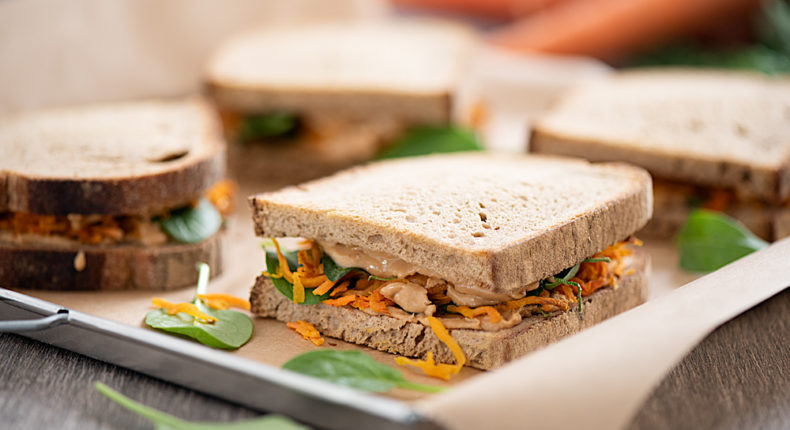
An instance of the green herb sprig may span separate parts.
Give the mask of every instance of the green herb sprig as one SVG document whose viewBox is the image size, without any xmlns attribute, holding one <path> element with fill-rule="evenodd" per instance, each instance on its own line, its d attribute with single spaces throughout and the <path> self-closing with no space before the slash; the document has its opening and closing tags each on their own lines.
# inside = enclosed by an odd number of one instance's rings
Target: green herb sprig
<svg viewBox="0 0 790 430">
<path fill-rule="evenodd" d="M 147 313 L 144 320 L 146 325 L 156 329 L 194 339 L 203 344 L 211 347 L 223 349 L 235 349 L 240 347 L 250 339 L 253 331 L 253 323 L 249 316 L 241 312 L 219 309 L 213 309 L 207 306 L 197 296 L 205 294 L 209 277 L 209 266 L 203 262 L 198 264 L 199 276 L 196 297 L 192 303 L 201 311 L 216 318 L 216 322 L 210 323 L 204 323 L 189 315 L 181 313 L 171 315 L 164 309 L 156 309 Z"/>
<path fill-rule="evenodd" d="M 129 398 L 100 382 L 95 382 L 94 386 L 98 392 L 130 411 L 135 413 L 151 421 L 157 430 L 210 430 L 214 429 L 223 430 L 306 430 L 310 428 L 297 423 L 283 416 L 277 415 L 268 415 L 255 419 L 232 422 L 191 422 L 183 420 L 174 416 L 146 406 Z"/>
<path fill-rule="evenodd" d="M 709 210 L 699 209 L 691 213 L 677 238 L 677 243 L 680 253 L 680 267 L 686 271 L 697 272 L 708 272 L 716 270 L 744 256 L 768 246 L 768 242 L 757 237 L 738 221 L 726 215 Z"/>
<path fill-rule="evenodd" d="M 434 393 L 445 391 L 443 387 L 410 382 L 405 379 L 401 372 L 394 368 L 380 363 L 365 353 L 353 350 L 341 351 L 330 349 L 318 349 L 296 356 L 283 365 L 284 369 L 311 376 L 338 384 L 365 391 L 376 392 L 385 392 L 397 387 L 398 388 Z"/>
<path fill-rule="evenodd" d="M 223 221 L 222 217 L 218 210 L 205 198 L 201 198 L 195 207 L 186 207 L 171 212 L 167 217 L 159 218 L 158 221 L 163 231 L 172 238 L 183 243 L 198 243 L 214 235 L 221 228 Z"/>
<path fill-rule="evenodd" d="M 484 149 L 477 134 L 473 131 L 459 126 L 422 126 L 409 129 L 399 138 L 377 155 L 375 159 L 385 159 L 417 156 L 438 153 L 446 153 L 466 151 L 480 151 Z"/>
</svg>

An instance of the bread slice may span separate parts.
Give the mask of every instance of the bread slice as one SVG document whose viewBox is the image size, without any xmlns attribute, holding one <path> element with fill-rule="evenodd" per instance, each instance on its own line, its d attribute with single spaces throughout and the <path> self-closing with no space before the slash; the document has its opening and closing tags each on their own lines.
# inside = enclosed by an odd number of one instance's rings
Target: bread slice
<svg viewBox="0 0 790 430">
<path fill-rule="evenodd" d="M 279 111 L 302 113 L 316 112 L 350 116 L 385 115 L 409 122 L 434 124 L 448 122 L 450 118 L 450 99 L 459 81 L 466 60 L 474 42 L 474 34 L 465 27 L 445 22 L 429 20 L 392 20 L 379 22 L 349 22 L 318 24 L 300 27 L 268 28 L 242 34 L 230 40 L 217 51 L 209 63 L 206 74 L 208 89 L 221 109 L 244 113 Z"/>
<path fill-rule="evenodd" d="M 579 156 L 595 161 L 625 161 L 645 168 L 658 178 L 711 186 L 732 188 L 742 195 L 755 196 L 771 202 L 784 202 L 790 197 L 790 79 L 742 72 L 672 70 L 652 70 L 622 73 L 572 90 L 545 116 L 534 125 L 530 145 L 532 152 Z"/>
<path fill-rule="evenodd" d="M 160 213 L 166 209 L 184 205 L 196 199 L 213 184 L 224 177 L 225 161 L 225 147 L 215 115 L 206 103 L 198 99 L 172 101 L 143 101 L 80 107 L 25 114 L 0 119 L 0 211 L 58 215 L 74 214 L 139 215 Z"/>
<path fill-rule="evenodd" d="M 148 246 L 132 244 L 112 245 L 81 245 L 63 246 L 43 241 L 37 244 L 0 241 L 0 279 L 3 287 L 58 290 L 109 290 L 130 289 L 165 290 L 194 285 L 197 281 L 198 273 L 194 266 L 199 262 L 206 262 L 211 268 L 213 277 L 222 272 L 222 231 L 209 238 L 196 244 L 171 244 L 156 246 Z"/>
<path fill-rule="evenodd" d="M 647 280 L 649 269 L 649 258 L 646 253 L 637 251 L 633 255 L 625 273 L 629 273 L 620 279 L 617 288 L 602 288 L 584 299 L 582 314 L 576 308 L 547 317 L 539 315 L 524 318 L 521 323 L 510 328 L 494 332 L 464 329 L 450 330 L 450 334 L 458 342 L 467 358 L 467 365 L 481 369 L 494 368 L 643 303 L 647 296 Z M 293 303 L 274 288 L 269 277 L 262 275 L 257 278 L 251 293 L 252 312 L 257 316 L 270 317 L 286 322 L 301 320 L 313 324 L 322 334 L 395 354 L 424 357 L 431 351 L 438 362 L 453 363 L 453 357 L 449 350 L 434 334 L 430 328 L 418 322 L 412 322 L 381 314 L 372 314 L 349 307 L 335 307 L 322 304 L 316 305 L 302 305 Z"/>
<path fill-rule="evenodd" d="M 500 155 L 481 153 L 430 156 L 373 163 L 347 170 L 330 177 L 250 198 L 256 234 L 265 237 L 302 237 L 347 245 L 391 255 L 437 274 L 447 281 L 498 293 L 510 293 L 571 266 L 632 234 L 646 223 L 652 212 L 651 178 L 644 170 L 621 164 L 591 164 L 582 160 L 556 157 Z"/>
</svg>

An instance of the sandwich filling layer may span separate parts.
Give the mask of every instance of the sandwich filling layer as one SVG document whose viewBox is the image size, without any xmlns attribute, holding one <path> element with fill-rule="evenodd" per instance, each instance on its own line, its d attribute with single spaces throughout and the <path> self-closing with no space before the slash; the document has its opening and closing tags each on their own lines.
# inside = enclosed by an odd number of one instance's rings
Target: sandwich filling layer
<svg viewBox="0 0 790 430">
<path fill-rule="evenodd" d="M 182 242 L 181 235 L 173 234 L 163 225 L 163 221 L 175 217 L 177 213 L 182 213 L 186 217 L 193 216 L 196 209 L 215 211 L 222 217 L 227 216 L 232 210 L 233 193 L 236 186 L 229 181 L 220 181 L 205 193 L 206 203 L 201 206 L 200 201 L 196 201 L 183 208 L 176 208 L 153 215 L 89 215 L 77 214 L 59 215 L 37 214 L 18 212 L 0 212 L 0 241 L 28 244 L 72 245 L 77 244 L 104 245 L 121 244 L 140 244 L 148 246 L 162 245 L 171 242 Z"/>
<path fill-rule="evenodd" d="M 568 311 L 575 306 L 582 306 L 583 298 L 602 288 L 617 288 L 618 279 L 628 274 L 633 246 L 642 244 L 638 239 L 630 239 L 612 245 L 577 264 L 553 276 L 526 286 L 513 294 L 497 294 L 472 286 L 456 285 L 443 279 L 438 275 L 394 257 L 343 245 L 304 241 L 305 248 L 293 253 L 284 252 L 274 239 L 274 251 L 267 251 L 267 272 L 263 273 L 270 277 L 276 289 L 295 303 L 356 308 L 370 314 L 383 314 L 395 318 L 427 324 L 427 316 L 437 317 L 448 329 L 464 329 L 496 331 L 515 326 L 525 317 L 537 314 L 549 315 Z"/>
<path fill-rule="evenodd" d="M 691 211 L 697 207 L 725 213 L 743 222 L 753 232 L 766 240 L 776 240 L 790 235 L 790 200 L 780 203 L 771 203 L 753 195 L 744 195 L 732 189 L 707 187 L 654 179 L 653 188 L 656 212 L 654 218 L 647 226 L 647 232 L 668 236 L 676 233 L 683 224 Z"/>
</svg>

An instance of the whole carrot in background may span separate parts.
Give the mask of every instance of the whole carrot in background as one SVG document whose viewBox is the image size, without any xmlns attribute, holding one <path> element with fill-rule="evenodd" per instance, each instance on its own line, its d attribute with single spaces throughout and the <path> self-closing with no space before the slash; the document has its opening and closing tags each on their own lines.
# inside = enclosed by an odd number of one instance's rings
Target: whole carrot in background
<svg viewBox="0 0 790 430">
<path fill-rule="evenodd" d="M 490 36 L 491 43 L 521 51 L 534 51 L 566 54 L 587 55 L 606 60 L 615 60 L 636 52 L 641 52 L 678 37 L 704 29 L 721 21 L 753 13 L 760 5 L 760 0 L 568 0 L 530 16 L 502 29 L 494 31 Z"/>
</svg>

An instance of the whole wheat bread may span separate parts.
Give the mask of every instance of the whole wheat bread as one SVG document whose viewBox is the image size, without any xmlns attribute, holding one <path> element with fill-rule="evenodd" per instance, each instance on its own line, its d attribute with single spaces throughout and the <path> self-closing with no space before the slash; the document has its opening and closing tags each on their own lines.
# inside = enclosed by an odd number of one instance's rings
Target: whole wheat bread
<svg viewBox="0 0 790 430">
<path fill-rule="evenodd" d="M 156 246 L 148 246 L 131 244 L 115 245 L 89 245 L 57 246 L 42 244 L 0 242 L 0 282 L 2 287 L 59 290 L 108 290 L 131 289 L 163 290 L 195 285 L 198 273 L 195 268 L 196 262 L 206 262 L 211 268 L 213 277 L 222 272 L 222 245 L 223 233 L 218 233 L 213 236 L 196 244 L 171 244 Z"/>
<path fill-rule="evenodd" d="M 464 329 L 450 330 L 452 337 L 458 342 L 467 358 L 467 365 L 482 369 L 494 368 L 643 303 L 647 296 L 647 280 L 649 268 L 649 258 L 645 253 L 636 251 L 624 276 L 618 283 L 618 288 L 604 288 L 585 298 L 583 304 L 583 311 L 580 315 L 577 308 L 547 318 L 540 315 L 525 317 L 523 321 L 514 327 L 494 332 Z M 384 315 L 374 315 L 349 307 L 335 307 L 322 304 L 316 305 L 305 305 L 295 304 L 276 290 L 268 276 L 259 275 L 251 292 L 252 311 L 256 316 L 271 317 L 286 322 L 301 320 L 313 324 L 322 334 L 395 354 L 424 357 L 431 351 L 438 362 L 453 363 L 453 357 L 449 350 L 435 335 L 430 328 L 418 322 L 412 322 Z"/>
<path fill-rule="evenodd" d="M 459 81 L 463 67 L 474 42 L 474 34 L 465 27 L 440 21 L 418 20 L 391 20 L 379 22 L 347 22 L 283 28 L 268 28 L 241 34 L 219 48 L 209 63 L 206 74 L 207 86 L 220 108 L 245 113 L 280 111 L 303 113 L 312 112 L 357 116 L 371 114 L 388 115 L 405 121 L 431 124 L 448 122 L 450 117 L 450 99 Z"/>
<path fill-rule="evenodd" d="M 741 72 L 671 70 L 653 70 L 623 73 L 576 88 L 565 95 L 551 111 L 534 125 L 530 145 L 531 152 L 579 156 L 595 161 L 625 161 L 645 168 L 657 177 L 696 184 L 733 188 L 741 194 L 755 196 L 771 201 L 783 201 L 790 197 L 790 79 Z"/>
<path fill-rule="evenodd" d="M 646 171 L 622 164 L 591 164 L 582 160 L 557 157 L 472 154 L 439 155 L 374 163 L 346 170 L 330 177 L 250 198 L 256 234 L 265 237 L 302 237 L 354 246 L 395 256 L 437 274 L 448 281 L 501 293 L 511 292 L 558 272 L 632 234 L 646 223 L 652 212 L 651 180 Z"/>
<path fill-rule="evenodd" d="M 61 215 L 72 214 L 155 214 L 196 200 L 210 186 L 224 177 L 225 161 L 225 147 L 215 115 L 205 102 L 197 99 L 174 101 L 143 101 L 80 107 L 24 114 L 0 119 L 0 211 Z"/>
</svg>

